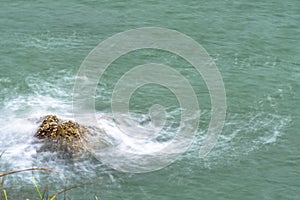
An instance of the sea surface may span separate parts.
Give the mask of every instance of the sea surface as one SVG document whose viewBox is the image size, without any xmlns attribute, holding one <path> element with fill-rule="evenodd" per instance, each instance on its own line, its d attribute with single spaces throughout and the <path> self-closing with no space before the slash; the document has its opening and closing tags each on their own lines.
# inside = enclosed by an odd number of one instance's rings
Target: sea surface
<svg viewBox="0 0 300 200">
<path fill-rule="evenodd" d="M 96 196 L 100 199 L 147 199 L 175 200 L 189 199 L 222 200 L 250 200 L 263 199 L 267 200 L 300 199 L 300 106 L 300 0 L 247 1 L 239 0 L 227 1 L 182 1 L 176 0 L 154 1 L 107 1 L 65 1 L 15 1 L 1 0 L 0 5 L 0 152 L 0 173 L 34 167 L 47 167 L 56 171 L 52 173 L 40 171 L 18 173 L 5 177 L 4 183 L 9 199 L 40 199 L 34 184 L 35 179 L 41 191 L 50 197 L 62 190 L 77 185 L 82 185 L 58 196 L 58 199 L 92 199 Z M 56 158 L 54 153 L 37 153 L 33 135 L 38 127 L 37 119 L 48 114 L 55 114 L 64 119 L 74 119 L 73 104 L 73 90 L 79 69 L 86 56 L 100 43 L 112 36 L 125 31 L 144 27 L 159 27 L 174 30 L 186 35 L 202 45 L 215 63 L 222 77 L 226 91 L 227 111 L 223 129 L 214 148 L 205 158 L 199 158 L 198 154 L 209 125 L 211 114 L 211 105 L 210 94 L 203 78 L 192 65 L 171 52 L 154 49 L 143 49 L 131 52 L 115 60 L 107 69 L 101 78 L 94 93 L 95 115 L 111 117 L 111 102 L 114 86 L 124 74 L 135 66 L 147 63 L 159 63 L 171 66 L 188 80 L 195 92 L 200 108 L 200 118 L 196 136 L 186 152 L 180 156 L 171 164 L 161 169 L 144 173 L 123 172 L 109 166 L 92 156 L 86 159 L 73 161 Z M 151 106 L 159 104 L 165 108 L 167 119 L 161 141 L 172 139 L 180 121 L 181 106 L 175 96 L 169 89 L 152 83 L 139 88 L 132 94 L 129 106 L 132 119 L 143 124 L 148 118 L 148 111 Z M 133 144 L 133 152 L 152 149 L 151 143 Z M 102 125 L 113 127 L 113 121 L 102 121 Z M 128 141 L 123 138 L 114 138 L 120 143 Z M 113 128 L 106 134 L 114 134 Z M 4 198 L 2 189 L 0 198 Z"/>
</svg>

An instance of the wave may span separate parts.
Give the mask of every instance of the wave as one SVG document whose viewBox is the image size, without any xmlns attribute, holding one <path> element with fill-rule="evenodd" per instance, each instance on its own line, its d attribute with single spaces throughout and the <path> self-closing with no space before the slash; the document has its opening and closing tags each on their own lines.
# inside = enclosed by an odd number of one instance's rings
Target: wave
<svg viewBox="0 0 300 200">
<path fill-rule="evenodd" d="M 106 176 L 111 182 L 113 170 L 106 166 L 98 160 L 91 158 L 91 159 L 72 162 L 68 162 L 57 159 L 47 159 L 56 155 L 45 152 L 37 155 L 36 149 L 39 147 L 33 144 L 35 140 L 33 136 L 38 127 L 37 119 L 47 114 L 54 114 L 64 119 L 73 119 L 71 98 L 73 97 L 71 92 L 75 77 L 67 71 L 63 70 L 53 75 L 52 79 L 46 80 L 39 77 L 46 77 L 45 73 L 28 76 L 26 79 L 26 85 L 34 92 L 24 95 L 8 97 L 2 102 L 3 106 L 0 111 L 2 114 L 0 118 L 0 152 L 6 152 L 2 155 L 1 162 L 1 171 L 14 170 L 35 167 L 48 167 L 53 169 L 58 173 L 50 181 L 55 183 L 78 180 L 78 182 L 99 177 Z M 270 109 L 266 111 L 256 107 L 257 102 L 252 103 L 253 109 L 249 112 L 245 112 L 233 113 L 228 111 L 224 128 L 214 149 L 201 161 L 203 166 L 209 168 L 230 163 L 234 160 L 244 158 L 253 151 L 257 151 L 267 145 L 276 143 L 281 136 L 285 134 L 285 130 L 291 121 L 291 117 L 281 115 L 276 111 L 277 107 L 276 98 L 272 98 L 272 95 L 268 95 L 263 99 L 257 101 L 269 105 Z M 164 149 L 167 144 L 175 135 L 177 126 L 171 123 L 156 135 L 152 137 L 140 138 L 133 137 L 129 132 L 122 132 L 117 125 L 110 114 L 99 112 L 96 115 L 99 123 L 97 125 L 100 130 L 106 135 L 109 142 L 121 151 L 141 155 Z M 189 160 L 188 164 L 200 164 L 195 160 L 199 159 L 197 154 L 205 136 L 206 132 L 206 128 L 200 125 L 200 127 L 193 143 L 183 158 Z M 131 118 L 146 130 L 153 130 L 154 127 L 149 122 L 148 115 L 136 114 L 132 114 Z M 205 120 L 209 118 L 210 110 L 201 110 L 201 118 Z M 31 178 L 26 175 L 15 175 L 25 182 L 32 182 Z M 180 109 L 168 114 L 167 119 L 173 120 L 172 116 L 180 114 Z M 127 121 L 121 121 L 123 126 L 129 127 L 132 125 Z M 4 82 L 9 82 L 9 79 L 0 80 Z"/>
</svg>

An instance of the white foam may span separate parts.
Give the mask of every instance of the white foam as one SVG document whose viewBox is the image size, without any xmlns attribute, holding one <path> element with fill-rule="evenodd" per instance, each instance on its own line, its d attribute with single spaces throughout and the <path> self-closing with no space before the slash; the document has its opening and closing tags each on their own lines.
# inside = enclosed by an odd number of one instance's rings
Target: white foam
<svg viewBox="0 0 300 200">
<path fill-rule="evenodd" d="M 2 157 L 2 161 L 8 169 L 17 169 L 35 166 L 42 166 L 46 163 L 39 162 L 36 158 L 42 158 L 50 155 L 44 154 L 36 155 L 36 146 L 32 145 L 34 132 L 37 128 L 36 119 L 47 114 L 55 114 L 64 119 L 68 119 L 72 117 L 72 90 L 70 90 L 74 80 L 74 77 L 70 75 L 66 76 L 56 75 L 50 80 L 44 80 L 40 79 L 39 75 L 33 75 L 25 79 L 28 86 L 34 93 L 22 96 L 21 95 L 3 102 L 3 107 L 0 111 L 2 114 L 0 117 L 0 153 L 5 151 Z M 220 137 L 216 146 L 210 154 L 207 163 L 213 164 L 215 159 L 217 164 L 223 161 L 221 159 L 229 159 L 232 157 L 242 157 L 264 145 L 275 143 L 284 132 L 285 127 L 291 122 L 289 117 L 279 115 L 276 111 L 272 112 L 267 112 L 253 109 L 252 113 L 228 113 L 223 133 Z M 126 153 L 132 153 L 142 155 L 160 151 L 168 145 L 168 140 L 164 142 L 158 142 L 156 137 L 136 138 L 130 133 L 121 130 L 111 117 L 101 113 L 97 113 L 98 125 L 115 147 Z M 76 163 L 77 169 L 65 171 L 65 166 L 54 162 L 50 162 L 45 164 L 51 168 L 53 168 L 61 174 L 67 173 L 71 176 L 80 170 L 84 174 L 93 170 L 99 170 L 98 166 L 86 166 L 87 163 Z M 190 151 L 194 152 L 198 152 L 202 140 L 205 136 L 205 130 L 200 129 L 193 147 Z M 276 109 L 277 105 L 276 99 L 270 95 L 260 101 L 264 103 L 268 102 L 271 108 Z M 176 132 L 176 128 L 169 126 L 161 133 L 172 137 Z M 138 122 L 148 117 L 144 115 L 134 115 L 133 118 Z M 146 123 L 140 126 L 146 130 L 154 130 L 155 128 Z M 8 79 L 3 79 L 2 82 L 8 82 Z M 278 94 L 282 94 L 282 90 L 278 90 Z M 193 159 L 198 159 L 187 153 Z M 202 111 L 206 114 L 210 111 Z M 68 73 L 62 71 L 61 73 Z"/>
<path fill-rule="evenodd" d="M 260 149 L 264 146 L 276 143 L 281 136 L 285 133 L 285 129 L 291 121 L 290 117 L 286 116 L 282 116 L 277 114 L 272 113 L 268 113 L 261 111 L 255 111 L 257 112 L 249 113 L 227 114 L 227 119 L 224 127 L 223 132 L 220 136 L 214 148 L 203 161 L 205 166 L 209 168 L 213 166 L 224 165 L 228 164 L 237 159 L 246 158 L 251 152 L 256 151 Z M 201 137 L 193 146 L 193 151 L 196 151 L 201 144 Z M 203 134 L 205 135 L 205 131 Z"/>
<path fill-rule="evenodd" d="M 30 35 L 23 35 L 23 37 L 19 36 L 18 38 L 22 38 L 22 40 L 18 42 L 26 47 L 33 47 L 42 50 L 50 50 L 58 48 L 60 49 L 65 48 L 71 48 L 76 46 L 84 41 L 84 38 L 80 37 L 80 38 L 76 36 L 76 33 L 73 34 L 66 37 L 67 36 L 60 36 L 56 34 L 46 33 L 47 34 L 42 34 L 34 36 Z"/>
</svg>

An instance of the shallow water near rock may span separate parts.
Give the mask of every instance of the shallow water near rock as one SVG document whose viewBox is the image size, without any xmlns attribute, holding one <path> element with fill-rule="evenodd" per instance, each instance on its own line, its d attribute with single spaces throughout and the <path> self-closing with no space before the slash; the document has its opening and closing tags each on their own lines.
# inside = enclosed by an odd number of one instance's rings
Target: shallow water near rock
<svg viewBox="0 0 300 200">
<path fill-rule="evenodd" d="M 65 188 L 84 183 L 94 183 L 68 191 L 66 195 L 71 199 L 93 199 L 95 195 L 103 199 L 269 199 L 296 199 L 300 196 L 299 155 L 299 87 L 300 61 L 299 36 L 300 6 L 298 1 L 248 2 L 239 1 L 229 2 L 225 1 L 203 2 L 194 1 L 184 2 L 168 0 L 160 3 L 146 2 L 79 1 L 41 2 L 2 1 L 0 9 L 0 61 L 0 153 L 4 152 L 0 160 L 0 174 L 9 171 L 37 167 L 45 167 L 53 169 L 53 173 L 41 171 L 19 173 L 5 177 L 5 186 L 10 199 L 38 199 L 38 195 L 34 187 L 32 176 L 33 174 L 42 190 L 46 190 L 50 196 Z M 200 107 L 200 122 L 195 139 L 186 152 L 168 166 L 156 171 L 138 174 L 121 172 L 95 156 L 102 146 L 90 141 L 94 150 L 87 158 L 78 160 L 60 159 L 55 152 L 37 152 L 38 144 L 34 135 L 38 127 L 36 120 L 48 114 L 53 114 L 67 120 L 74 120 L 72 101 L 73 88 L 77 73 L 82 62 L 91 50 L 107 38 L 117 33 L 131 29 L 145 27 L 164 27 L 176 30 L 189 36 L 202 45 L 213 59 L 221 73 L 225 85 L 227 101 L 227 114 L 223 130 L 215 147 L 205 158 L 199 160 L 198 153 L 205 137 L 211 115 L 211 105 L 209 93 L 203 79 L 192 66 L 180 57 L 168 52 L 151 49 L 145 49 L 122 56 L 112 63 L 100 79 L 95 94 L 95 105 L 98 121 L 97 128 L 106 131 L 106 135 L 116 147 L 123 151 L 146 154 L 160 148 L 175 135 L 180 119 L 181 108 L 173 93 L 166 88 L 153 84 L 149 84 L 137 89 L 130 100 L 130 117 L 141 126 L 149 128 L 149 109 L 154 105 L 160 104 L 166 109 L 166 122 L 163 131 L 156 135 L 145 135 L 149 140 L 131 139 L 130 133 L 122 135 L 111 116 L 111 98 L 115 84 L 123 74 L 135 66 L 147 63 L 161 63 L 171 66 L 183 75 L 190 83 L 195 91 Z M 112 160 L 116 167 L 123 160 Z M 121 122 L 130 129 L 130 124 L 125 120 Z"/>
</svg>

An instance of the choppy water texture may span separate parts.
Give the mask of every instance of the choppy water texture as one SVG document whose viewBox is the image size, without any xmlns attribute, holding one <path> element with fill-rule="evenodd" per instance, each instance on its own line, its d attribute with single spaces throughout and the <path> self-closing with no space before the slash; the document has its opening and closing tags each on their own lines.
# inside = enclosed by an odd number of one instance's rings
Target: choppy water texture
<svg viewBox="0 0 300 200">
<path fill-rule="evenodd" d="M 39 1 L 1 1 L 0 10 L 0 153 L 5 151 L 0 160 L 0 173 L 7 171 L 35 167 L 52 167 L 57 173 L 37 172 L 33 173 L 41 188 L 47 188 L 49 194 L 53 194 L 63 188 L 78 184 L 96 181 L 98 183 L 68 191 L 67 196 L 73 199 L 92 199 L 96 194 L 103 199 L 273 199 L 298 199 L 300 195 L 299 117 L 300 71 L 300 2 L 296 0 L 280 1 L 191 1 L 187 2 L 167 0 L 159 3 L 152 1 L 72 1 L 47 2 Z M 35 119 L 46 114 L 56 114 L 63 118 L 72 118 L 72 91 L 77 72 L 81 63 L 87 55 L 98 43 L 119 32 L 146 26 L 163 27 L 176 30 L 190 36 L 204 47 L 213 58 L 222 75 L 226 89 L 228 107 L 225 126 L 217 144 L 211 153 L 203 159 L 198 158 L 199 147 L 207 130 L 210 117 L 210 103 L 209 94 L 203 80 L 193 67 L 180 58 L 170 53 L 157 50 L 143 50 L 131 53 L 116 60 L 108 69 L 100 81 L 95 97 L 97 115 L 109 115 L 112 91 L 115 83 L 126 71 L 139 64 L 150 63 L 163 63 L 173 67 L 188 79 L 197 95 L 201 109 L 201 118 L 197 137 L 187 152 L 171 165 L 161 170 L 144 174 L 131 174 L 118 172 L 102 164 L 98 160 L 91 158 L 85 160 L 71 161 L 60 160 L 47 153 L 37 154 L 32 144 L 34 131 L 38 128 Z M 159 140 L 165 140 L 173 134 L 180 117 L 179 105 L 174 95 L 165 88 L 154 85 L 147 85 L 136 90 L 129 104 L 135 120 L 142 123 L 147 117 L 148 109 L 154 104 L 162 104 L 168 113 L 165 131 Z M 32 173 L 23 173 L 9 176 L 5 180 L 5 186 L 11 199 L 38 199 L 32 180 Z M 107 122 L 107 126 L 113 126 L 112 122 Z"/>
</svg>

